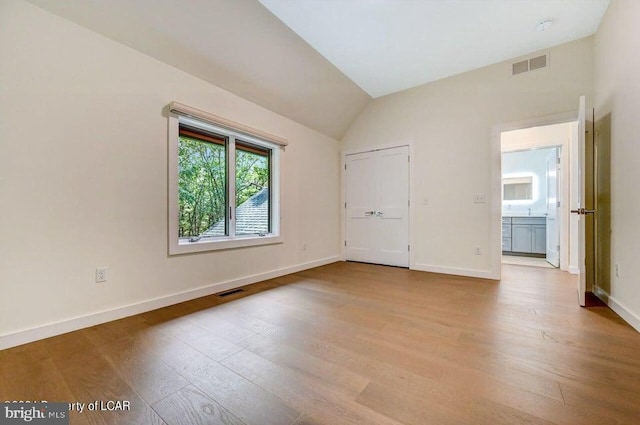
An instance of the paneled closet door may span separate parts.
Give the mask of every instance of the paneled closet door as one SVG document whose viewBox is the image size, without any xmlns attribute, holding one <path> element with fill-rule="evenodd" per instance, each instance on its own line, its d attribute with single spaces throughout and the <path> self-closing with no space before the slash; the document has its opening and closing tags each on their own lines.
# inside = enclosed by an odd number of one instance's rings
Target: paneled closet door
<svg viewBox="0 0 640 425">
<path fill-rule="evenodd" d="M 405 267 L 409 267 L 409 147 L 404 146 L 348 155 L 345 157 L 346 227 L 346 256 L 347 260 Z"/>
</svg>

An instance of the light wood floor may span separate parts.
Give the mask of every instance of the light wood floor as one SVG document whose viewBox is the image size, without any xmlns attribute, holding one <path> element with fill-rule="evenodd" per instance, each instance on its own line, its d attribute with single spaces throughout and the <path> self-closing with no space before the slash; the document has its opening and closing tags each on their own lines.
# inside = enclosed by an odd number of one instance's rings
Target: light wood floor
<svg viewBox="0 0 640 425">
<path fill-rule="evenodd" d="M 59 401 L 130 400 L 131 412 L 72 414 L 71 424 L 244 424 L 248 425 L 377 424 L 510 424 L 640 424 L 640 336 L 607 307 L 583 309 L 576 305 L 575 277 L 552 269 L 504 265 L 502 282 L 439 275 L 356 263 L 337 263 L 247 287 L 247 292 L 222 300 L 213 296 L 0 352 L 0 400 L 40 400 Z"/>
<path fill-rule="evenodd" d="M 528 257 L 523 256 L 503 255 L 502 258 L 502 264 L 506 264 L 526 266 L 536 267 L 551 268 L 555 268 L 551 264 L 547 262 L 546 258 Z"/>
</svg>

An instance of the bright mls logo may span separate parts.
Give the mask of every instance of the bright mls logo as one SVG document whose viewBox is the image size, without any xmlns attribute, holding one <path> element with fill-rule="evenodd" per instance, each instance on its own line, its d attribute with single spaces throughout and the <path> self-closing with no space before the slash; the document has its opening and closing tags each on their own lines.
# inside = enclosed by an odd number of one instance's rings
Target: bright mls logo
<svg viewBox="0 0 640 425">
<path fill-rule="evenodd" d="M 49 425 L 69 425 L 69 403 L 5 403 L 0 406 L 0 425 L 28 424 Z"/>
</svg>

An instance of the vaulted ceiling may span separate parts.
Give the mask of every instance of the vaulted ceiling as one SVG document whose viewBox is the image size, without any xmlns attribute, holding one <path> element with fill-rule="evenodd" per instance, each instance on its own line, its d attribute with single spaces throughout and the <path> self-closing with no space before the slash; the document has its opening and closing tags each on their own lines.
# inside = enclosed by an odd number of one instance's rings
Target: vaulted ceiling
<svg viewBox="0 0 640 425">
<path fill-rule="evenodd" d="M 377 97 L 388 94 L 585 37 L 595 33 L 610 0 L 355 0 L 336 0 L 328 1 L 306 0 L 258 0 L 306 41 L 373 97 Z M 538 24 L 548 20 L 550 26 L 538 28 Z"/>
<path fill-rule="evenodd" d="M 220 87 L 313 129 L 335 138 L 340 138 L 354 118 L 371 99 L 365 92 L 255 0 L 26 0 L 31 3 Z"/>
<path fill-rule="evenodd" d="M 33 4 L 218 86 L 311 128 L 338 139 L 372 98 L 415 86 L 590 35 L 596 30 L 610 0 L 295 0 L 75 0 L 71 1 L 27 0 Z M 551 19 L 552 25 L 544 31 L 535 30 L 538 22 Z"/>
</svg>

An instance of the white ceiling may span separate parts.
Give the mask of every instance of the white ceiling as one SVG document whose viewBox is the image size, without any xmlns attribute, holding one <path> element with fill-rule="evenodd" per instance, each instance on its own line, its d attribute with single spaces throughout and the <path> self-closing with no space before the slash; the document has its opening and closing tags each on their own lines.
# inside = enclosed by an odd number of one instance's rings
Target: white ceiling
<svg viewBox="0 0 640 425">
<path fill-rule="evenodd" d="M 610 0 L 134 0 L 26 0 L 37 6 L 227 90 L 266 108 L 339 140 L 371 98 L 391 93 L 594 34 Z M 536 31 L 537 22 L 547 18 L 554 18 L 555 24 L 545 32 Z"/>
<path fill-rule="evenodd" d="M 610 0 L 325 0 L 259 0 L 262 4 L 371 96 L 377 97 L 527 54 L 591 35 L 595 33 Z M 545 31 L 536 30 L 537 24 L 544 19 L 553 19 L 553 25 Z"/>
</svg>

